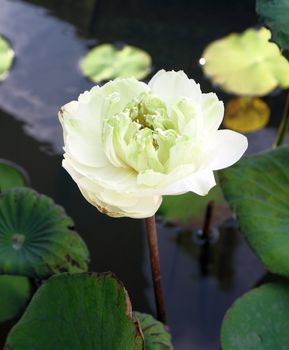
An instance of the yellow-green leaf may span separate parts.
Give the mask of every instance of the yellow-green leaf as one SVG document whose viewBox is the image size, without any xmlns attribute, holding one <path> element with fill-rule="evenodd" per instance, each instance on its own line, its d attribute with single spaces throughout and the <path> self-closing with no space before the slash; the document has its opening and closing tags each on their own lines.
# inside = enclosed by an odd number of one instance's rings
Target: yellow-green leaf
<svg viewBox="0 0 289 350">
<path fill-rule="evenodd" d="M 6 39 L 4 39 L 4 37 L 0 35 L 0 81 L 5 79 L 8 73 L 8 72 L 12 65 L 14 56 L 14 52 Z"/>
<path fill-rule="evenodd" d="M 125 46 L 121 49 L 118 49 L 114 46 L 110 44 L 102 44 L 90 50 L 81 62 L 81 68 L 84 75 L 91 80 L 95 82 L 112 79 L 119 77 L 134 77 L 137 79 L 143 79 L 149 74 L 151 63 L 151 58 L 149 54 L 138 48 L 131 46 Z"/>
<path fill-rule="evenodd" d="M 222 39 L 213 42 L 206 48 L 200 61 L 203 66 L 205 74 L 217 84 L 225 91 L 239 95 L 256 96 L 263 96 L 269 93 L 276 88 L 289 88 L 289 64 L 285 57 L 283 57 L 279 48 L 275 43 L 269 41 L 271 37 L 271 33 L 267 28 L 262 28 L 258 30 L 251 28 L 242 33 L 233 33 Z"/>
<path fill-rule="evenodd" d="M 236 98 L 229 101 L 226 106 L 225 111 L 224 121 L 223 122 L 225 127 L 239 132 L 252 132 L 260 129 L 265 127 L 269 121 L 270 113 L 270 108 L 264 101 L 259 98 L 241 97 L 240 98 Z"/>
</svg>

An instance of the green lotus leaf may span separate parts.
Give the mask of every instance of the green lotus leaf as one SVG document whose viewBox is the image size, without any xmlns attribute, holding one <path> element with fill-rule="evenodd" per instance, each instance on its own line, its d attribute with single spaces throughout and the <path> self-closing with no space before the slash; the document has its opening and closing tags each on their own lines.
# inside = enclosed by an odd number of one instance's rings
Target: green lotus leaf
<svg viewBox="0 0 289 350">
<path fill-rule="evenodd" d="M 14 52 L 11 47 L 7 40 L 2 36 L 0 34 L 0 81 L 5 79 L 8 74 L 8 72 L 12 65 L 14 56 Z"/>
<path fill-rule="evenodd" d="M 0 159 L 0 189 L 1 191 L 14 187 L 21 187 L 27 185 L 28 182 L 29 184 L 29 178 L 25 170 L 18 165 L 10 161 L 4 160 L 5 159 Z"/>
<path fill-rule="evenodd" d="M 0 273 L 5 274 L 12 274 L 40 278 L 45 278 L 55 273 L 67 271 L 72 272 L 87 271 L 88 251 L 86 245 L 77 233 L 72 230 L 73 224 L 72 219 L 67 216 L 63 208 L 55 204 L 51 199 L 32 190 L 27 188 L 17 188 L 4 191 L 0 194 Z"/>
<path fill-rule="evenodd" d="M 221 334 L 222 350 L 287 350 L 289 342 L 289 285 L 287 284 L 271 283 L 252 290 L 238 299 L 228 311 L 225 316 L 222 327 Z"/>
<path fill-rule="evenodd" d="M 205 73 L 212 81 L 220 86 L 224 91 L 240 95 L 263 96 L 269 93 L 276 88 L 289 88 L 289 63 L 284 56 L 282 56 L 281 51 L 275 43 L 269 42 L 271 35 L 270 31 L 264 27 L 258 30 L 254 29 L 248 29 L 241 34 L 233 33 L 222 39 L 215 41 L 208 45 L 203 54 L 203 59 L 199 62 L 203 63 L 203 69 Z"/>
<path fill-rule="evenodd" d="M 139 321 L 145 340 L 145 350 L 172 350 L 173 348 L 171 341 L 171 337 L 170 334 L 162 323 L 154 319 L 151 315 L 143 313 L 135 312 L 133 313 L 134 319 Z"/>
<path fill-rule="evenodd" d="M 0 275 L 0 322 L 2 322 L 10 319 L 17 315 L 21 308 L 23 308 L 26 302 L 29 300 L 31 292 L 30 284 L 28 278 L 21 276 L 16 276 Z"/>
<path fill-rule="evenodd" d="M 258 15 L 259 15 L 262 22 L 264 24 L 270 28 L 273 34 L 273 40 L 279 44 L 281 48 L 285 49 L 289 49 L 289 23 L 288 19 L 289 7 L 289 0 L 256 0 L 256 10 Z"/>
<path fill-rule="evenodd" d="M 191 192 L 182 195 L 172 196 L 164 196 L 163 199 L 162 204 L 158 212 L 159 215 L 166 221 L 183 226 L 189 226 L 196 229 L 202 227 L 204 219 L 204 215 L 207 206 L 210 201 L 214 201 L 215 205 L 214 206 L 213 220 L 212 224 L 216 225 L 220 224 L 231 215 L 228 205 L 225 200 L 220 186 L 215 186 L 209 193 L 207 196 L 199 196 Z"/>
<path fill-rule="evenodd" d="M 138 324 L 132 321 L 132 316 L 130 300 L 124 287 L 111 273 L 105 274 L 60 274 L 54 276 L 38 289 L 22 318 L 12 329 L 8 335 L 6 347 L 11 350 L 29 350 L 33 349 L 52 350 L 93 350 L 97 349 L 110 350 L 138 350 L 143 349 L 143 341 Z"/>
<path fill-rule="evenodd" d="M 118 49 L 114 46 L 110 44 L 102 44 L 90 50 L 81 62 L 81 68 L 84 75 L 91 80 L 95 82 L 112 79 L 119 77 L 134 77 L 137 79 L 143 79 L 149 74 L 151 63 L 151 58 L 149 54 L 138 48 L 131 46 L 125 46 L 121 49 Z"/>
<path fill-rule="evenodd" d="M 224 193 L 232 209 L 236 214 L 241 230 L 252 248 L 269 270 L 276 273 L 289 277 L 289 259 L 288 255 L 289 247 L 289 152 L 289 146 L 284 146 L 273 150 L 245 158 L 233 166 L 223 171 L 221 181 Z"/>
</svg>

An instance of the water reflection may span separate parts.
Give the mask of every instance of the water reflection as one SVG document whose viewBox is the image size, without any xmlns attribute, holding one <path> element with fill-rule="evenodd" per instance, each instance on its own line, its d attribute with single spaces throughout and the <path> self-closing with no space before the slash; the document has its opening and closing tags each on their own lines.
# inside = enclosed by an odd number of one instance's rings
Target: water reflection
<svg viewBox="0 0 289 350">
<path fill-rule="evenodd" d="M 174 339 L 177 350 L 186 350 L 191 348 L 202 349 L 218 349 L 220 327 L 224 313 L 238 296 L 249 290 L 256 282 L 264 272 L 264 268 L 257 258 L 250 250 L 239 232 L 228 222 L 222 229 L 220 233 L 220 240 L 209 248 L 208 255 L 208 274 L 201 274 L 200 259 L 201 247 L 193 243 L 192 232 L 182 232 L 176 227 L 165 227 L 159 222 L 158 226 L 164 288 L 165 288 L 165 297 L 168 310 L 169 321 L 171 325 Z M 145 265 L 146 275 L 149 281 L 149 266 Z M 146 293 L 147 298 L 152 301 L 151 290 Z"/>
<path fill-rule="evenodd" d="M 43 7 L 48 9 L 51 14 L 55 15 L 64 21 L 72 23 L 76 28 L 80 35 L 86 35 L 92 32 L 96 25 L 98 16 L 100 13 L 101 0 L 84 0 L 80 1 L 70 0 L 55 1 L 47 0 L 28 0 L 27 2 Z"/>
<path fill-rule="evenodd" d="M 218 240 L 209 244 L 197 245 L 193 238 L 194 231 L 185 231 L 181 232 L 174 237 L 173 240 L 180 248 L 183 252 L 190 256 L 193 261 L 199 261 L 199 276 L 201 277 L 211 276 L 215 277 L 218 282 L 220 288 L 226 291 L 230 290 L 233 286 L 234 276 L 234 262 L 233 260 L 240 243 L 240 236 L 233 223 L 228 224 L 226 225 L 220 226 Z M 199 278 L 197 275 L 195 278 Z"/>
<path fill-rule="evenodd" d="M 62 133 L 57 118 L 57 111 L 65 102 L 76 98 L 81 91 L 88 89 L 91 85 L 81 74 L 78 68 L 78 62 L 86 51 L 86 43 L 77 38 L 74 28 L 69 24 L 48 15 L 45 9 L 23 3 L 18 1 L 0 0 L 0 33 L 4 34 L 11 41 L 16 54 L 16 61 L 10 75 L 0 86 L 0 105 L 3 109 L 12 114 L 18 119 L 25 122 L 25 131 L 39 141 L 52 144 L 54 150 L 61 151 L 62 145 Z"/>
</svg>

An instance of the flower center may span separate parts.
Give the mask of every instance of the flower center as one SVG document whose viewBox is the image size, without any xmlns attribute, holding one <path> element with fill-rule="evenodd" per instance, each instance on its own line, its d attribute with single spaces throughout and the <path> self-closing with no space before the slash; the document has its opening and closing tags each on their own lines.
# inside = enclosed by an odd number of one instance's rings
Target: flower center
<svg viewBox="0 0 289 350">
<path fill-rule="evenodd" d="M 151 94 L 144 93 L 139 96 L 136 99 L 126 106 L 123 112 L 128 114 L 132 121 L 136 122 L 140 126 L 139 129 L 147 128 L 157 132 L 157 129 L 165 130 L 171 127 L 168 122 L 168 118 L 166 106 L 164 102 L 157 97 Z"/>
<path fill-rule="evenodd" d="M 123 111 L 112 116 L 106 121 L 103 133 L 103 140 L 106 154 L 113 164 L 117 166 L 128 167 L 138 172 L 141 172 L 150 169 L 162 173 L 166 173 L 166 163 L 170 155 L 170 149 L 175 145 L 179 135 L 175 129 L 173 123 L 168 114 L 166 104 L 156 96 L 150 93 L 143 93 L 136 98 L 125 107 Z"/>
</svg>

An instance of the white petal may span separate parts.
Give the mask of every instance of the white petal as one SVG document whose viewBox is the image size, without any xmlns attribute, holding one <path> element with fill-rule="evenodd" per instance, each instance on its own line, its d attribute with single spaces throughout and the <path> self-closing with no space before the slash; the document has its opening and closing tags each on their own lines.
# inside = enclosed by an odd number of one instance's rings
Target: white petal
<svg viewBox="0 0 289 350">
<path fill-rule="evenodd" d="M 211 132 L 217 130 L 221 124 L 224 116 L 224 105 L 222 101 L 218 100 L 217 95 L 213 93 L 202 94 L 202 106 L 201 106 L 203 122 L 203 128 L 205 132 Z"/>
<path fill-rule="evenodd" d="M 163 195 L 173 195 L 182 194 L 190 191 L 202 196 L 207 195 L 210 189 L 216 185 L 214 175 L 212 171 L 204 170 L 195 173 L 181 180 L 166 187 L 163 191 Z"/>
<path fill-rule="evenodd" d="M 209 139 L 207 141 L 206 153 L 208 154 L 207 167 L 213 170 L 217 170 L 225 168 L 230 166 L 235 163 L 239 160 L 246 150 L 248 146 L 248 142 L 246 137 L 239 133 L 229 130 L 218 130 L 210 135 Z"/>
<path fill-rule="evenodd" d="M 58 114 L 61 124 L 64 122 L 64 118 L 70 115 L 76 115 L 76 113 L 78 106 L 78 102 L 76 101 L 71 101 L 65 105 L 60 109 Z"/>
<path fill-rule="evenodd" d="M 100 211 L 105 214 L 112 217 L 128 217 L 137 219 L 141 219 L 153 216 L 156 213 L 160 206 L 162 201 L 162 196 L 142 197 L 138 197 L 134 205 L 124 207 L 124 206 L 111 205 L 107 203 L 100 200 L 95 193 L 88 191 L 87 192 L 85 188 L 79 187 L 83 195 L 87 200 L 89 202 L 94 206 Z"/>
<path fill-rule="evenodd" d="M 148 85 L 133 78 L 118 78 L 114 80 L 107 83 L 100 88 L 100 92 L 105 99 L 109 98 L 111 100 L 106 107 L 106 113 L 110 116 L 114 114 L 122 112 L 125 107 L 135 98 L 141 94 L 149 91 Z"/>
<path fill-rule="evenodd" d="M 141 190 L 141 185 L 151 187 L 151 191 L 155 191 L 153 192 L 160 195 L 176 195 L 185 193 L 189 191 L 196 193 L 203 196 L 207 194 L 211 188 L 215 186 L 215 180 L 213 172 L 210 170 L 201 170 L 195 171 L 195 166 L 187 164 L 178 167 L 168 174 L 164 174 L 158 173 L 151 171 L 147 171 L 139 174 L 137 178 L 137 182 Z"/>
<path fill-rule="evenodd" d="M 147 186 L 152 188 L 156 188 L 156 187 L 161 185 L 166 180 L 167 176 L 165 174 L 153 171 L 153 170 L 150 169 L 139 173 L 137 177 L 137 184 L 140 186 Z"/>
<path fill-rule="evenodd" d="M 102 167 L 109 163 L 103 149 L 101 137 L 104 113 L 104 99 L 99 93 L 99 88 L 94 88 L 79 96 L 79 100 L 71 102 L 62 107 L 59 113 L 59 118 L 63 127 L 65 147 L 66 152 L 76 159 L 80 163 L 90 166 L 97 167 Z"/>
<path fill-rule="evenodd" d="M 83 164 L 79 164 L 75 159 L 69 157 L 69 155 L 65 154 L 65 158 L 62 163 L 64 168 L 72 175 L 73 173 L 77 173 L 79 177 L 87 177 L 87 178 L 100 186 L 108 189 L 129 192 L 129 191 L 133 192 L 137 190 L 136 183 L 137 178 L 134 172 L 127 169 L 119 168 L 113 166 L 109 164 L 105 167 L 99 168 L 84 166 Z"/>
<path fill-rule="evenodd" d="M 81 135 L 77 136 L 73 135 L 67 135 L 66 140 L 67 144 L 66 145 L 66 151 L 80 163 L 84 164 L 88 166 L 97 167 L 102 167 L 108 165 L 108 160 L 103 150 L 103 146 L 101 144 L 100 140 L 93 140 L 86 138 Z M 95 139 L 98 137 L 95 135 Z"/>
<path fill-rule="evenodd" d="M 142 218 L 149 217 L 154 215 L 158 209 L 161 203 L 162 197 L 158 195 L 142 196 L 138 196 L 138 193 L 127 194 L 114 191 L 106 191 L 108 190 L 99 192 L 99 198 L 105 203 L 113 206 L 118 208 L 118 212 L 122 214 L 121 216 L 124 216 L 136 218 Z"/>
<path fill-rule="evenodd" d="M 193 99 L 197 103 L 199 103 L 201 97 L 201 93 L 200 86 L 193 80 L 188 78 L 186 74 L 182 71 L 177 72 L 173 71 L 166 72 L 165 70 L 160 70 L 150 81 L 148 85 L 153 93 L 166 101 L 170 101 L 177 100 L 181 97 L 187 97 Z"/>
<path fill-rule="evenodd" d="M 66 149 L 78 162 L 88 166 L 99 167 L 105 166 L 108 162 L 102 143 L 103 120 L 111 115 L 122 111 L 129 102 L 143 92 L 150 91 L 147 85 L 132 78 L 126 79 L 117 79 L 106 84 L 100 88 L 97 86 L 79 96 L 78 101 L 73 101 L 62 107 L 59 113 L 59 118 L 63 127 Z M 119 163 L 116 158 L 114 164 Z"/>
<path fill-rule="evenodd" d="M 195 166 L 191 164 L 185 164 L 187 165 L 182 165 L 176 168 L 168 174 L 159 173 L 152 170 L 147 170 L 138 174 L 137 179 L 137 184 L 140 186 L 146 186 L 151 188 L 151 190 L 154 189 L 156 193 L 162 195 L 164 188 L 172 184 L 176 183 L 180 180 L 187 177 L 195 171 Z"/>
<path fill-rule="evenodd" d="M 94 129 L 101 124 L 102 124 L 104 111 L 104 105 L 105 101 L 98 87 L 95 87 L 88 91 L 85 92 L 79 96 L 78 101 L 73 101 L 65 105 L 60 109 L 59 114 L 59 118 L 63 127 L 65 128 L 67 132 L 73 132 L 78 131 L 78 129 L 74 130 L 74 121 L 77 122 L 76 125 L 79 126 L 83 123 L 85 127 L 83 130 L 89 130 L 92 128 Z M 101 131 L 101 128 L 96 129 L 99 130 Z"/>
<path fill-rule="evenodd" d="M 160 195 L 156 195 L 152 193 L 144 196 L 141 196 L 139 191 L 128 193 L 124 191 L 122 192 L 116 190 L 112 190 L 101 186 L 101 184 L 81 175 L 67 162 L 63 162 L 63 165 L 77 184 L 84 197 L 101 212 L 113 217 L 120 217 L 143 218 L 149 217 L 155 214 L 161 204 L 162 198 Z"/>
<path fill-rule="evenodd" d="M 108 124 L 106 125 L 105 126 L 105 134 L 104 141 L 102 146 L 103 150 L 104 151 L 106 156 L 109 160 L 112 165 L 116 167 L 121 167 L 125 168 L 126 166 L 122 160 L 117 156 L 116 150 L 113 142 L 114 140 L 113 133 L 114 131 L 112 126 Z"/>
<path fill-rule="evenodd" d="M 170 149 L 170 154 L 167 166 L 167 170 L 169 174 L 170 173 L 175 169 L 182 165 L 190 164 L 191 166 L 196 168 L 194 170 L 199 167 L 200 161 L 202 154 L 202 150 L 199 145 L 193 142 L 189 141 L 184 141 L 178 143 Z"/>
</svg>

